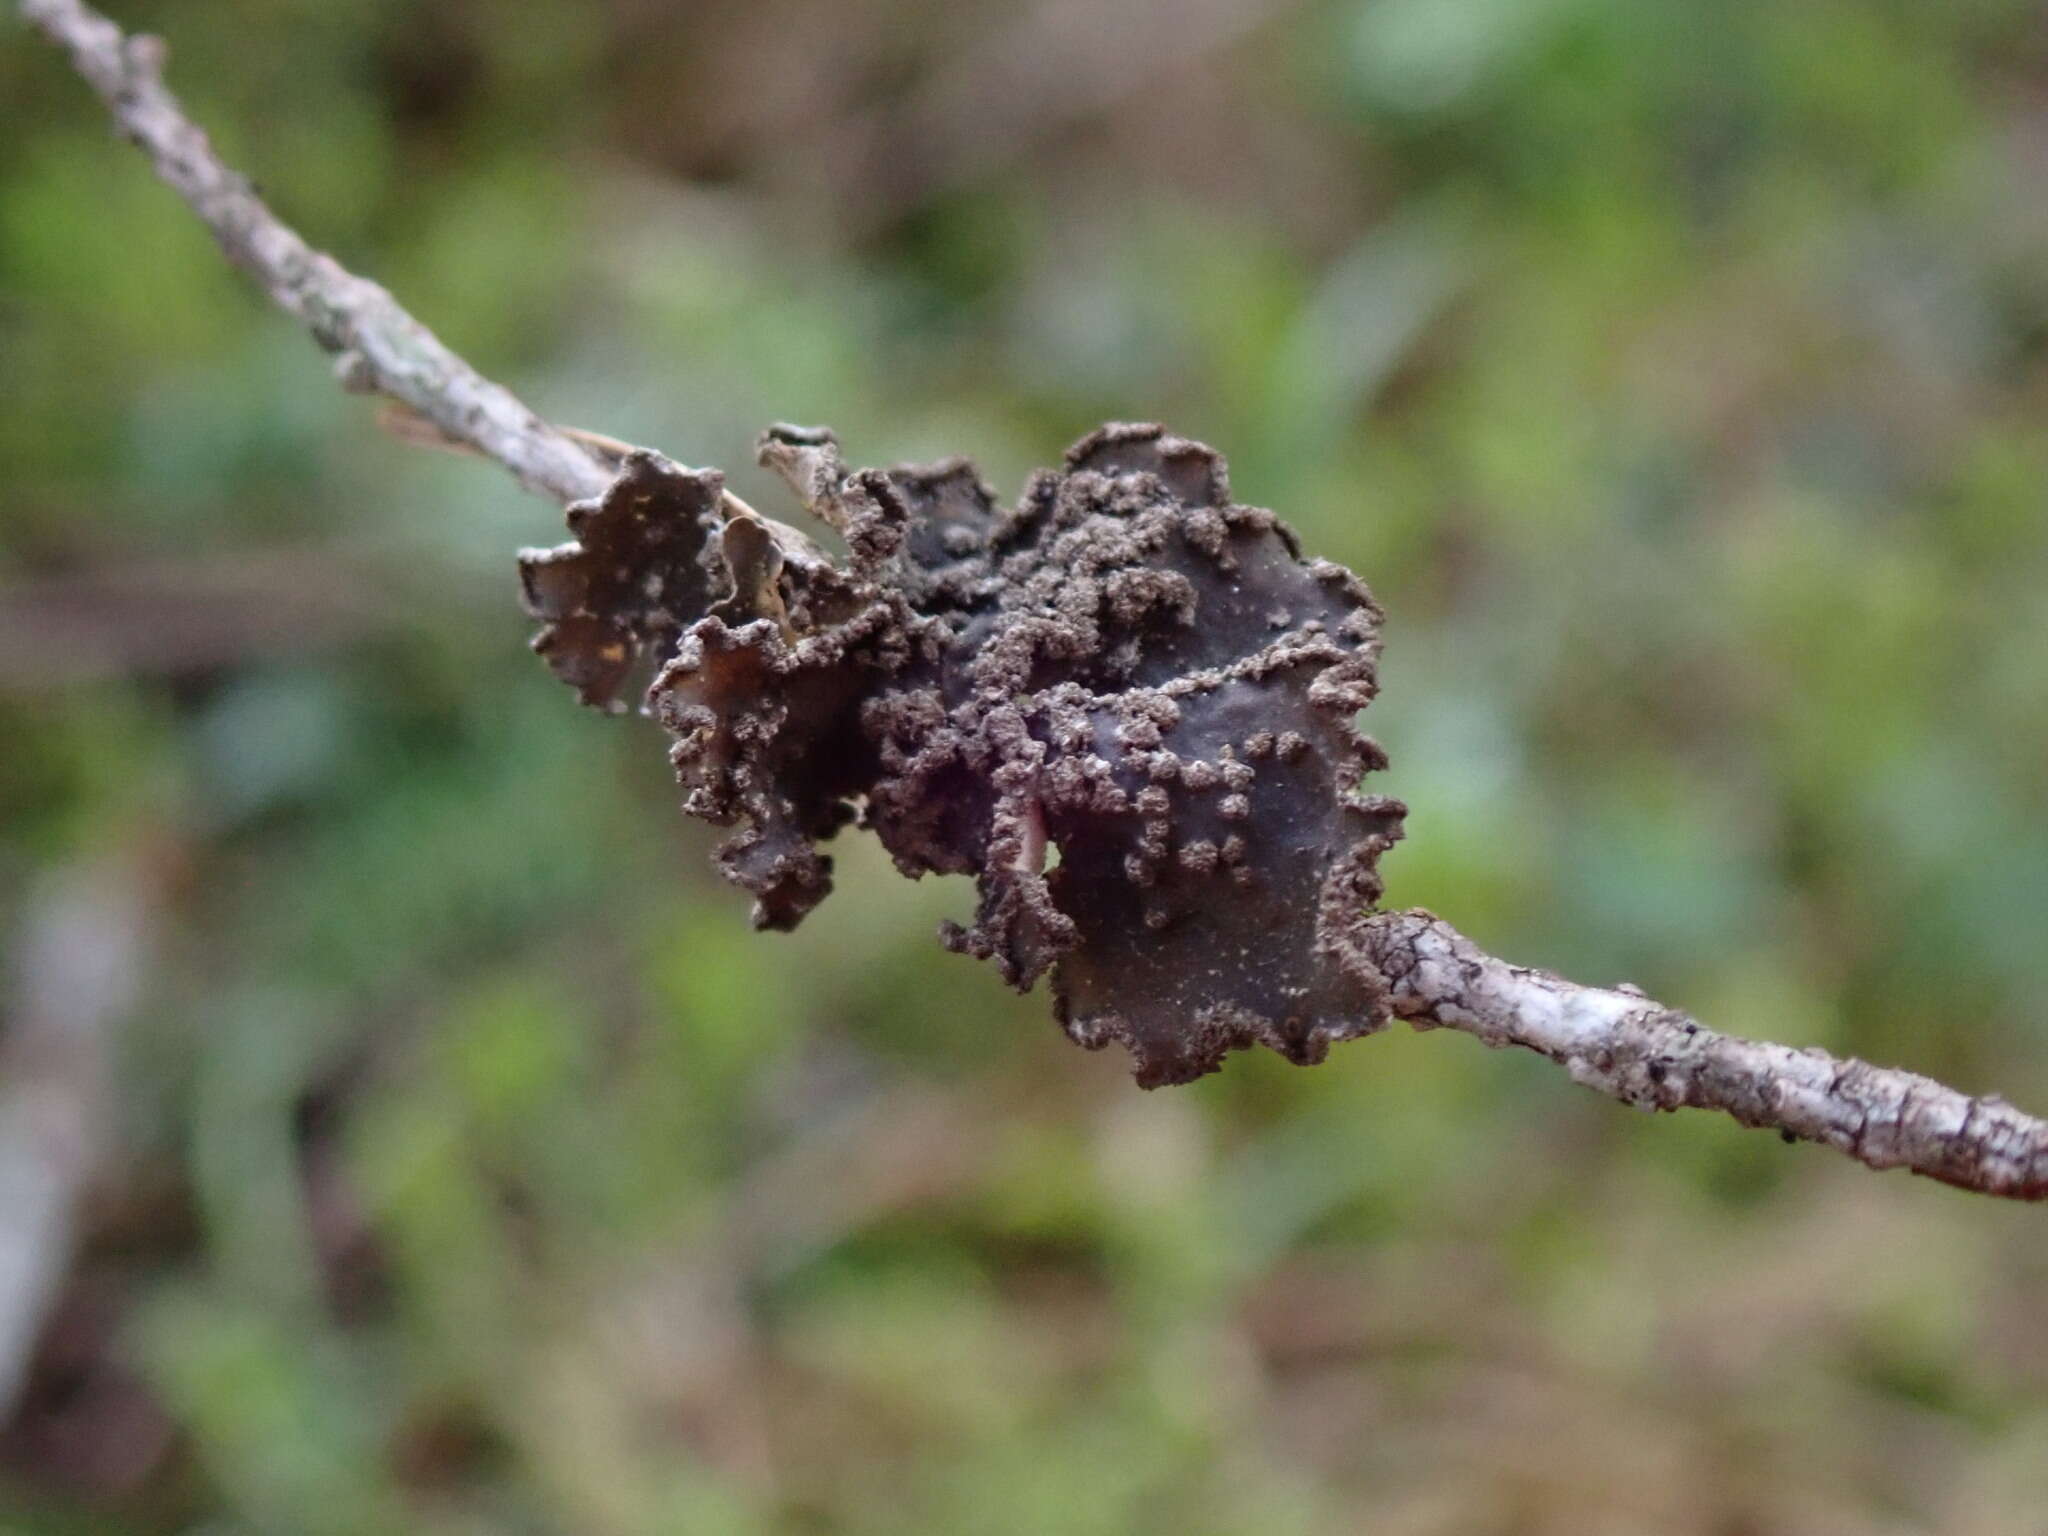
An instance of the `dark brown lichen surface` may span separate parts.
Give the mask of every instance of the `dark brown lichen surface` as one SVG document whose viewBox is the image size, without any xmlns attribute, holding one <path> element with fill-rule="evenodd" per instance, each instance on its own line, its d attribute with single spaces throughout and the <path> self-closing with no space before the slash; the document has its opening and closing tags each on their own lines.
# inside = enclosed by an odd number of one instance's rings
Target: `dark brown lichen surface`
<svg viewBox="0 0 2048 1536">
<path fill-rule="evenodd" d="M 1082 1045 L 1125 1044 L 1144 1086 L 1186 1081 L 1213 1069 L 1228 1050 L 1262 1042 L 1301 1064 L 1386 1022 L 1386 987 L 1354 937 L 1381 890 L 1376 860 L 1400 834 L 1403 806 L 1362 787 L 1385 758 L 1354 722 L 1373 695 L 1380 612 L 1362 583 L 1339 565 L 1303 558 L 1291 532 L 1270 512 L 1233 503 L 1221 457 L 1153 426 L 1108 426 L 1076 445 L 1062 470 L 1034 475 L 1015 509 L 1002 509 L 968 464 L 849 472 L 827 432 L 778 427 L 764 437 L 761 457 L 847 542 L 846 564 L 780 562 L 760 521 L 719 518 L 720 479 L 638 453 L 602 500 L 570 509 L 577 542 L 522 561 L 530 610 L 550 621 L 535 646 L 590 703 L 611 704 L 641 657 L 658 666 L 645 705 L 669 729 L 686 811 L 735 830 L 717 855 L 726 875 L 755 893 L 758 926 L 792 928 L 830 889 L 830 861 L 816 846 L 855 820 L 877 834 L 905 874 L 969 873 L 980 892 L 974 922 L 941 935 L 951 948 L 990 960 L 1020 989 L 1052 970 L 1057 1017 Z"/>
</svg>

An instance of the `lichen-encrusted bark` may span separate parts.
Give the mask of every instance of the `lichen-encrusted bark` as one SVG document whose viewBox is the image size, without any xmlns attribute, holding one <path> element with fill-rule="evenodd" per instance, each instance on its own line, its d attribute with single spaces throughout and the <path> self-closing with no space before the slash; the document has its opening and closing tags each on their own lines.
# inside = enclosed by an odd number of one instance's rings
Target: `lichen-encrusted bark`
<svg viewBox="0 0 2048 1536">
<path fill-rule="evenodd" d="M 990 960 L 1020 989 L 1052 969 L 1057 1015 L 1083 1045 L 1125 1044 L 1145 1085 L 1185 1081 L 1213 1069 L 1227 1050 L 1261 1042 L 1304 1064 L 1387 1020 L 1385 984 L 1357 942 L 1358 922 L 1380 895 L 1376 859 L 1400 834 L 1402 806 L 1361 788 L 1385 759 L 1354 722 L 1374 693 L 1379 609 L 1348 570 L 1302 557 L 1290 532 L 1270 512 L 1233 503 L 1221 457 L 1153 426 L 1108 426 L 1074 447 L 1063 470 L 1035 475 L 1014 511 L 1000 508 L 968 464 L 848 472 L 829 433 L 782 427 L 765 436 L 761 456 L 849 545 L 846 566 L 769 564 L 744 520 L 717 528 L 718 484 L 638 455 L 601 503 L 571 511 L 582 541 L 527 565 L 531 605 L 555 621 L 542 640 L 552 665 L 597 703 L 611 698 L 637 650 L 669 655 L 648 693 L 648 709 L 671 730 L 688 812 L 739 829 L 718 855 L 727 875 L 756 893 L 759 925 L 790 928 L 830 889 L 830 862 L 815 847 L 858 816 L 907 874 L 971 873 L 980 893 L 974 923 L 943 934 L 950 947 Z M 698 616 L 683 625 L 672 603 L 682 569 L 700 572 Z M 670 538 L 648 525 L 665 513 L 676 521 Z"/>
</svg>

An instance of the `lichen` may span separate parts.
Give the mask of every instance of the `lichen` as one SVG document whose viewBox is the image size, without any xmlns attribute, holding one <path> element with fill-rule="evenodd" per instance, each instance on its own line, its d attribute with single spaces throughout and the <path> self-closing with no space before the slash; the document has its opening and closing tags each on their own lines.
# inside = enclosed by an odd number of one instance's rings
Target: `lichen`
<svg viewBox="0 0 2048 1536">
<path fill-rule="evenodd" d="M 715 470 L 687 471 L 651 451 L 637 451 L 629 457 L 600 500 L 573 504 L 566 516 L 574 541 L 551 550 L 524 550 L 518 562 L 527 613 L 548 621 L 532 644 L 558 677 L 575 688 L 584 703 L 607 709 L 623 708 L 620 696 L 637 663 L 673 652 L 685 629 L 706 613 L 713 596 L 712 545 L 718 537 L 723 476 Z"/>
<path fill-rule="evenodd" d="M 780 562 L 756 519 L 718 520 L 718 480 L 637 454 L 601 502 L 571 509 L 578 542 L 524 563 L 530 608 L 553 621 L 535 644 L 589 702 L 611 703 L 638 657 L 659 664 L 645 706 L 669 730 L 687 812 L 736 830 L 717 855 L 726 875 L 755 894 L 758 926 L 792 928 L 830 889 L 830 861 L 816 847 L 855 820 L 878 836 L 904 874 L 971 874 L 980 896 L 972 925 L 943 931 L 948 947 L 992 961 L 1010 984 L 1027 990 L 1050 969 L 1057 1017 L 1081 1045 L 1124 1044 L 1145 1086 L 1185 1081 L 1214 1069 L 1226 1051 L 1262 1042 L 1301 1064 L 1387 1020 L 1386 984 L 1357 942 L 1358 924 L 1380 895 L 1377 859 L 1400 835 L 1403 806 L 1363 788 L 1385 757 L 1355 722 L 1373 695 L 1381 610 L 1344 567 L 1302 557 L 1293 535 L 1271 512 L 1234 503 L 1221 457 L 1155 426 L 1120 425 L 1093 433 L 1004 510 L 968 464 L 849 472 L 830 433 L 781 427 L 765 435 L 760 456 L 848 546 L 845 564 Z"/>
</svg>

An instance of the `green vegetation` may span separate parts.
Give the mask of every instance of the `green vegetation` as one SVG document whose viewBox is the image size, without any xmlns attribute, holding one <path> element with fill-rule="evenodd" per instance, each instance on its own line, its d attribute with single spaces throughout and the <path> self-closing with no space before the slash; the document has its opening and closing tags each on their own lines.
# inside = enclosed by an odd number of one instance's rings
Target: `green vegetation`
<svg viewBox="0 0 2048 1536">
<path fill-rule="evenodd" d="M 511 553 L 559 537 L 559 515 L 489 467 L 402 446 L 236 278 L 47 48 L 9 24 L 0 63 L 0 916 L 22 921 L 50 872 L 114 860 L 156 891 L 156 957 L 120 1045 L 115 1158 L 42 1370 L 1 1448 L 0 1529 L 25 1532 L 836 1533 L 2025 1533 L 2048 1507 L 2048 1233 L 2037 1211 L 1968 1198 L 1702 1117 L 1635 1118 L 1540 1063 L 1403 1031 L 1343 1048 L 1314 1072 L 1247 1055 L 1194 1089 L 1144 1095 L 930 935 L 971 901 L 964 881 L 907 883 L 849 838 L 835 894 L 794 937 L 755 936 L 675 801 L 654 727 L 580 713 L 526 650 Z M 173 85 L 286 214 L 552 417 L 719 465 L 766 511 L 787 503 L 745 459 L 769 420 L 830 421 L 859 463 L 969 452 L 1004 490 L 1105 416 L 1156 417 L 1231 454 L 1236 489 L 1363 574 L 1391 612 L 1376 732 L 1413 815 L 1385 867 L 1391 902 L 1435 906 L 1492 949 L 1591 981 L 1628 978 L 1720 1027 L 1858 1053 L 2048 1109 L 2048 31 L 2019 0 L 1337 0 L 1269 4 L 1250 35 L 1176 63 L 1170 0 L 1123 0 L 1120 43 L 1061 35 L 1088 8 L 850 0 L 589 8 L 551 0 L 137 2 L 119 18 L 170 36 Z"/>
</svg>

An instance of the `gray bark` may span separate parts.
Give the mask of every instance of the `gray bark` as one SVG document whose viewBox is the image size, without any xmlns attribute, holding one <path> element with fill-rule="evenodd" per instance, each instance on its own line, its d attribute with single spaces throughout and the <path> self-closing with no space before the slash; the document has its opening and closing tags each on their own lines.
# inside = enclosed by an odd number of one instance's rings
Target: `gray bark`
<svg viewBox="0 0 2048 1536">
<path fill-rule="evenodd" d="M 1368 922 L 1368 951 L 1391 984 L 1394 1012 L 1420 1029 L 1456 1028 L 1494 1047 L 1522 1046 L 1559 1064 L 1582 1085 L 1646 1110 L 1705 1109 L 1725 1113 L 1743 1124 L 1825 1144 L 1876 1170 L 1902 1167 L 1965 1189 L 2020 1200 L 2048 1199 L 2048 1125 L 1993 1096 L 1970 1097 L 1923 1076 L 1805 1049 L 1721 1034 L 1633 990 L 1590 987 L 1497 959 L 1430 912 L 1383 913 Z"/>
</svg>

